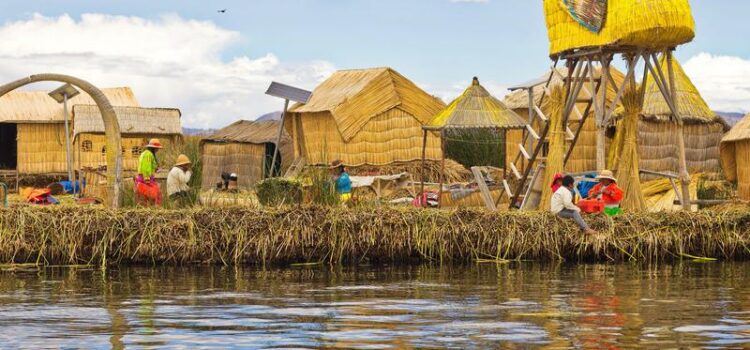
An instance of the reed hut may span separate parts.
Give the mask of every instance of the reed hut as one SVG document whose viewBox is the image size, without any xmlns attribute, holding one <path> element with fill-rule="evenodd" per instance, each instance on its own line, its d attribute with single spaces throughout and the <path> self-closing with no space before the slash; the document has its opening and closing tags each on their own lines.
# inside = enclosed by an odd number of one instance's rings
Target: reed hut
<svg viewBox="0 0 750 350">
<path fill-rule="evenodd" d="M 498 134 L 498 139 L 504 140 L 509 129 L 523 129 L 526 125 L 523 119 L 499 100 L 491 95 L 479 82 L 478 78 L 474 77 L 471 85 L 465 90 L 463 94 L 454 100 L 444 109 L 435 115 L 424 127 L 424 140 L 427 140 L 429 130 L 440 132 L 443 155 L 446 152 L 444 138 L 452 133 L 488 130 Z M 480 184 L 480 188 L 485 191 L 482 195 L 486 197 L 485 204 L 489 209 L 495 209 L 497 193 L 493 196 L 490 188 L 486 188 L 486 184 Z M 445 179 L 441 175 L 440 184 L 440 205 L 445 203 L 442 185 Z M 478 201 L 467 200 L 467 205 L 476 205 Z M 478 194 L 473 197 L 480 197 Z"/>
<path fill-rule="evenodd" d="M 721 158 L 724 175 L 727 180 L 737 183 L 737 194 L 740 199 L 745 200 L 750 200 L 750 113 L 739 122 L 725 135 L 721 141 Z"/>
<path fill-rule="evenodd" d="M 597 129 L 593 108 L 585 121 L 581 125 L 582 115 L 574 112 L 570 117 L 569 123 L 572 132 L 576 132 L 578 128 L 583 128 L 565 168 L 567 172 L 575 173 L 596 170 L 596 137 Z M 529 112 L 529 98 L 527 89 L 519 89 L 507 95 L 504 101 L 507 106 L 528 122 Z M 524 135 L 524 130 L 509 130 L 507 134 L 506 147 L 506 164 L 513 162 L 518 154 L 519 146 L 523 141 Z M 534 104 L 538 105 L 542 101 L 541 109 L 547 116 L 551 115 L 551 100 L 548 95 L 542 102 L 543 86 L 534 88 Z M 557 88 L 564 88 L 564 78 L 567 74 L 567 68 L 557 68 L 557 73 L 553 74 L 548 88 L 549 92 Z M 623 73 L 611 66 L 610 71 L 615 85 L 619 86 L 626 79 Z M 608 84 L 606 91 L 607 106 L 614 101 L 617 94 L 613 86 Z M 582 89 L 579 95 L 579 100 L 591 99 L 589 90 Z M 542 129 L 539 119 L 535 118 L 532 122 L 533 128 L 538 131 Z M 552 72 L 547 72 L 537 80 L 546 82 Z M 577 108 L 580 113 L 585 112 L 585 103 L 579 103 Z M 601 69 L 596 69 L 597 76 L 601 74 Z M 546 156 L 546 147 L 541 156 Z"/>
<path fill-rule="evenodd" d="M 422 126 L 446 106 L 443 102 L 425 92 L 406 78 L 391 68 L 374 68 L 370 69 L 346 70 L 336 72 L 314 90 L 308 103 L 294 105 L 285 119 L 285 128 L 291 136 L 295 158 L 303 157 L 306 163 L 312 165 L 328 164 L 332 160 L 339 159 L 348 167 L 368 166 L 382 166 L 398 163 L 417 161 L 421 159 L 422 138 Z M 426 144 L 426 159 L 439 160 L 442 156 L 439 137 L 429 132 Z"/>
<path fill-rule="evenodd" d="M 272 159 L 275 151 L 280 122 L 272 120 L 259 122 L 240 120 L 217 131 L 213 134 L 201 140 L 202 174 L 202 188 L 207 189 L 211 188 L 219 181 L 222 172 L 238 173 L 238 187 L 245 189 L 252 188 L 259 181 L 270 175 Z M 275 173 L 282 173 L 292 162 L 294 155 L 291 139 L 287 133 L 283 132 L 280 144 L 278 164 Z"/>
<path fill-rule="evenodd" d="M 16 171 L 21 174 L 63 174 L 67 172 L 64 120 L 63 105 L 58 103 L 48 95 L 48 91 L 21 91 L 17 90 L 0 97 L 0 147 L 3 151 L 0 157 L 0 170 Z M 130 87 L 101 89 L 111 103 L 116 106 L 140 106 Z M 93 100 L 86 94 L 82 92 L 68 101 L 69 117 L 73 115 L 72 110 L 75 105 L 84 104 L 94 104 Z"/>
<path fill-rule="evenodd" d="M 718 173 L 720 168 L 720 145 L 723 135 L 729 128 L 725 121 L 712 111 L 675 58 L 673 66 L 675 78 L 677 106 L 684 123 L 684 135 L 687 167 L 690 173 Z M 677 141 L 679 129 L 667 103 L 654 80 L 648 77 L 640 121 L 638 127 L 638 143 L 640 162 L 640 169 L 661 172 L 670 172 L 675 173 L 679 172 Z M 663 71 L 667 71 L 667 60 L 663 56 L 659 62 Z"/>
<path fill-rule="evenodd" d="M 550 55 L 554 56 L 577 49 L 608 46 L 650 48 L 673 47 L 691 41 L 695 34 L 695 26 L 688 0 L 571 0 L 544 0 L 544 10 L 550 44 Z"/>
<path fill-rule="evenodd" d="M 123 166 L 123 171 L 136 171 L 140 154 L 150 138 L 159 138 L 165 147 L 180 141 L 182 137 L 181 112 L 177 109 L 159 108 L 125 107 L 119 106 L 115 108 L 120 127 L 122 140 Z M 103 121 L 97 105 L 74 105 L 73 110 L 73 144 L 77 168 L 97 168 L 106 166 L 106 140 Z"/>
</svg>

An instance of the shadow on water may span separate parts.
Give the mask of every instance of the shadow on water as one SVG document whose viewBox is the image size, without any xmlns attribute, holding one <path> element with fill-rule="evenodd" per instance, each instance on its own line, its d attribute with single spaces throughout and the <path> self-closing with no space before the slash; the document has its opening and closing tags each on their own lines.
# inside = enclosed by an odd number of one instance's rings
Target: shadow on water
<svg viewBox="0 0 750 350">
<path fill-rule="evenodd" d="M 186 348 L 256 348 L 279 347 L 316 348 L 464 348 L 619 349 L 638 347 L 742 347 L 750 343 L 750 263 L 686 263 L 660 266 L 618 265 L 568 265 L 516 263 L 503 265 L 368 267 L 341 268 L 324 266 L 265 270 L 248 268 L 195 267 L 126 267 L 107 270 L 76 268 L 0 271 L 0 348 L 76 348 L 115 349 L 179 347 Z"/>
</svg>

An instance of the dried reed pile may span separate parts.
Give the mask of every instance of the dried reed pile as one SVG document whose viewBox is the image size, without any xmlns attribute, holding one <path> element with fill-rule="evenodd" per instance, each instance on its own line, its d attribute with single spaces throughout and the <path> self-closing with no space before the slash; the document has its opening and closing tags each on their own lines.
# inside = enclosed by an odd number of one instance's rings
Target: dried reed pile
<svg viewBox="0 0 750 350">
<path fill-rule="evenodd" d="M 615 171 L 617 177 L 619 181 L 619 186 L 623 189 L 625 194 L 620 206 L 625 210 L 638 212 L 646 209 L 645 201 L 641 187 L 639 166 L 640 160 L 638 152 L 637 137 L 637 131 L 642 102 L 640 90 L 631 88 L 624 95 L 622 100 L 624 111 L 623 118 L 618 123 L 618 127 L 621 131 L 617 136 L 613 144 L 614 159 L 612 167 Z"/>
<path fill-rule="evenodd" d="M 540 210 L 546 210 L 550 207 L 552 194 L 551 187 L 548 185 L 552 183 L 555 174 L 564 172 L 564 159 L 566 150 L 565 135 L 565 127 L 563 121 L 563 111 L 566 100 L 565 93 L 562 87 L 557 87 L 552 90 L 550 98 L 549 135 L 549 151 L 547 157 L 543 183 L 542 195 L 539 207 Z"/>
<path fill-rule="evenodd" d="M 572 222 L 561 220 L 548 213 L 511 212 L 501 213 L 467 210 L 454 211 L 376 208 L 348 209 L 337 207 L 303 207 L 249 210 L 238 208 L 204 209 L 177 211 L 136 209 L 115 211 L 106 209 L 62 207 L 52 208 L 18 207 L 0 210 L 0 263 L 34 262 L 42 264 L 102 264 L 153 263 L 176 264 L 203 263 L 234 264 L 279 264 L 295 262 L 356 263 L 365 262 L 420 262 L 443 263 L 493 260 L 499 262 L 518 259 L 563 261 L 659 261 L 693 257 L 728 259 L 750 259 L 750 212 L 746 209 L 719 212 L 638 214 L 627 214 L 610 220 L 601 215 L 587 219 L 601 234 L 593 236 L 582 235 Z"/>
</svg>

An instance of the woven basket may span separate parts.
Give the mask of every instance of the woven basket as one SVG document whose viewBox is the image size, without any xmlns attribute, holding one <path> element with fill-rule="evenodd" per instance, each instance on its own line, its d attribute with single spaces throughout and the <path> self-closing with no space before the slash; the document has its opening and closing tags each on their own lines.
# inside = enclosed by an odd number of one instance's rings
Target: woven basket
<svg viewBox="0 0 750 350">
<path fill-rule="evenodd" d="M 695 26 L 688 0 L 597 0 L 607 8 L 603 19 L 599 18 L 602 26 L 598 26 L 599 21 L 594 20 L 592 25 L 586 24 L 586 14 L 576 14 L 576 3 L 587 2 L 583 0 L 544 0 L 544 7 L 550 45 L 550 55 L 554 56 L 573 49 L 601 46 L 623 46 L 649 48 L 659 48 L 675 46 L 691 41 L 695 34 Z M 593 3 L 598 1 L 588 1 Z"/>
</svg>

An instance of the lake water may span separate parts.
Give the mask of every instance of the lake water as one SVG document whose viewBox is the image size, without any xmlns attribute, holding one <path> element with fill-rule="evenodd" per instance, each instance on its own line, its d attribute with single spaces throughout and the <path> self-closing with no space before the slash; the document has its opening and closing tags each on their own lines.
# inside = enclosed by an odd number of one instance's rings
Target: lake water
<svg viewBox="0 0 750 350">
<path fill-rule="evenodd" d="M 684 263 L 654 266 L 626 265 L 544 265 L 530 262 L 501 265 L 487 264 L 453 267 L 422 266 L 341 268 L 322 266 L 276 269 L 202 267 L 112 268 L 107 270 L 76 268 L 0 271 L 0 349 L 163 349 L 342 348 L 379 349 L 383 348 L 622 349 L 637 348 L 750 348 L 750 263 Z"/>
</svg>

